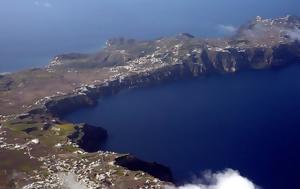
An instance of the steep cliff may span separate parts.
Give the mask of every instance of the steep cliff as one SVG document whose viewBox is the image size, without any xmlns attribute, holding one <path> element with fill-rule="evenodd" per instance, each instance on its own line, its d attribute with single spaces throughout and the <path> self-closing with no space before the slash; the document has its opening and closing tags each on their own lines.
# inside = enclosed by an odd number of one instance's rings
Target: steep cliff
<svg viewBox="0 0 300 189">
<path fill-rule="evenodd" d="M 79 145 L 79 147 L 87 152 L 95 152 L 99 151 L 102 143 L 107 139 L 108 135 L 107 131 L 104 129 L 100 127 L 93 126 L 88 124 L 82 124 L 75 126 L 75 131 L 70 135 L 67 137 L 74 143 L 78 145 Z"/>
<path fill-rule="evenodd" d="M 172 182 L 172 180 L 173 180 L 171 171 L 169 168 L 154 162 L 155 163 L 150 163 L 140 160 L 137 158 L 131 155 L 125 155 L 115 159 L 115 164 L 126 168 L 130 170 L 137 171 L 137 170 L 145 172 L 163 181 Z"/>
</svg>

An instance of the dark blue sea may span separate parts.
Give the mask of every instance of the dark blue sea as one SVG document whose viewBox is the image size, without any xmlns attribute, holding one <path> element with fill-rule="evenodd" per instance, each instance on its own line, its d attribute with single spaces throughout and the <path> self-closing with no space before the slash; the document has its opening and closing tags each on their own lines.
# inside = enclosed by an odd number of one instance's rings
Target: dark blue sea
<svg viewBox="0 0 300 189">
<path fill-rule="evenodd" d="M 86 122 L 108 129 L 109 135 L 107 142 L 102 148 L 106 150 L 125 153 L 129 152 L 145 160 L 159 162 L 171 168 L 178 183 L 183 183 L 193 180 L 194 176 L 199 176 L 204 171 L 209 170 L 216 172 L 229 168 L 240 171 L 241 175 L 251 180 L 256 184 L 266 189 L 295 189 L 299 187 L 300 149 L 300 64 L 277 70 L 244 72 L 231 75 L 217 75 L 189 80 L 175 82 L 147 88 L 126 90 L 117 95 L 100 99 L 96 107 L 79 110 L 67 116 L 65 119 L 76 122 Z"/>
</svg>

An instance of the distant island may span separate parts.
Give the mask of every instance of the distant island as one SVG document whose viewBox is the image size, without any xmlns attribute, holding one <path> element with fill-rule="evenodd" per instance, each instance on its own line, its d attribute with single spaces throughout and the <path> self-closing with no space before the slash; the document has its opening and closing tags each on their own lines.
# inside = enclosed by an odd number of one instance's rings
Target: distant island
<svg viewBox="0 0 300 189">
<path fill-rule="evenodd" d="M 98 99 L 102 97 L 116 94 L 122 89 L 142 87 L 178 80 L 216 74 L 231 74 L 245 70 L 255 70 L 279 68 L 300 62 L 300 18 L 289 15 L 281 18 L 269 19 L 258 17 L 241 26 L 233 36 L 229 37 L 209 39 L 199 38 L 187 33 L 182 33 L 175 36 L 146 41 L 139 41 L 132 39 L 119 38 L 107 40 L 106 47 L 99 52 L 92 54 L 71 53 L 56 56 L 47 67 L 0 75 L 0 160 L 0 187 L 32 189 L 43 188 L 63 188 L 65 183 L 64 178 L 70 176 L 65 173 L 72 173 L 72 177 L 84 188 L 162 188 L 166 185 L 172 185 L 172 174 L 169 168 L 156 163 L 148 163 L 130 155 L 99 151 L 99 141 L 104 142 L 109 135 L 109 131 L 90 125 L 69 123 L 61 119 L 61 116 L 82 107 L 95 105 Z"/>
</svg>

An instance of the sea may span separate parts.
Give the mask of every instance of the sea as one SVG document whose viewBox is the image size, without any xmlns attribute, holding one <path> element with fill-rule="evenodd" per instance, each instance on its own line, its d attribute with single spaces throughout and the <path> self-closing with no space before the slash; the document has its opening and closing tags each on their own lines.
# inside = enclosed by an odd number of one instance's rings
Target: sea
<svg viewBox="0 0 300 189">
<path fill-rule="evenodd" d="M 109 136 L 105 144 L 99 146 L 103 150 L 113 151 L 121 153 L 130 153 L 144 160 L 158 162 L 171 168 L 177 185 L 192 182 L 196 179 L 201 178 L 205 172 L 218 172 L 230 169 L 236 170 L 244 177 L 248 178 L 257 185 L 265 189 L 294 189 L 298 187 L 299 180 L 300 158 L 300 63 L 279 70 L 257 71 L 248 71 L 230 75 L 216 75 L 189 80 L 178 81 L 153 87 L 126 90 L 116 95 L 99 99 L 99 104 L 95 107 L 82 109 L 71 113 L 65 117 L 66 120 L 78 123 L 86 122 L 93 125 L 102 127 L 108 130 Z"/>
</svg>

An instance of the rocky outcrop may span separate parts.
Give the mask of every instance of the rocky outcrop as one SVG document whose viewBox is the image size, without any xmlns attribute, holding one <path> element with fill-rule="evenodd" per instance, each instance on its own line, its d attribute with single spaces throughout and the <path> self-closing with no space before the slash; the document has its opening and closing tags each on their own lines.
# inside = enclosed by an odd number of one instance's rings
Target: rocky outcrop
<svg viewBox="0 0 300 189">
<path fill-rule="evenodd" d="M 131 155 L 125 155 L 115 159 L 115 164 L 126 168 L 133 171 L 142 171 L 147 173 L 155 177 L 160 179 L 160 180 L 168 182 L 172 182 L 173 178 L 172 179 L 172 174 L 169 168 L 167 167 L 154 162 L 155 163 L 150 163 L 140 160 L 137 158 Z"/>
<path fill-rule="evenodd" d="M 55 98 L 45 103 L 45 107 L 47 111 L 48 112 L 54 115 L 58 115 L 60 116 L 64 115 L 64 114 L 75 110 L 82 107 L 95 105 L 96 102 L 95 99 L 94 99 L 87 95 L 79 94 L 71 94 L 73 95 L 68 95 Z"/>
<path fill-rule="evenodd" d="M 108 134 L 106 130 L 100 127 L 93 126 L 88 124 L 80 124 L 82 125 L 77 125 L 75 128 L 75 132 L 69 136 L 68 137 L 71 141 L 79 146 L 79 147 L 87 152 L 96 152 L 100 150 L 101 144 L 103 144 L 107 138 L 108 136 Z"/>
</svg>

